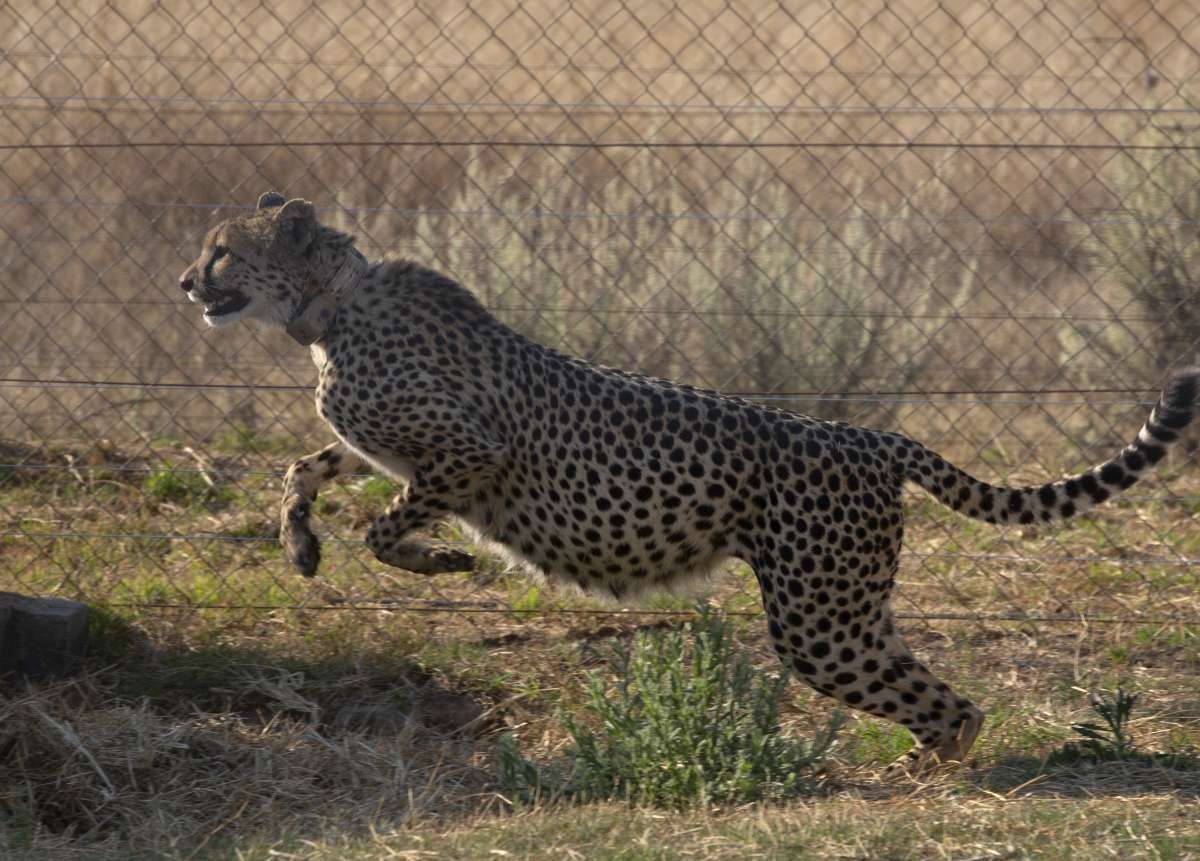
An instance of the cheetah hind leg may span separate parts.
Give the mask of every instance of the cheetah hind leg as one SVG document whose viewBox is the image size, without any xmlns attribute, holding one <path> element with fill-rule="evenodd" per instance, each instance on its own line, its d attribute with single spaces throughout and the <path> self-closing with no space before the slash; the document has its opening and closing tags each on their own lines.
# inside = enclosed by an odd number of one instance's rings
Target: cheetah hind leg
<svg viewBox="0 0 1200 861">
<path fill-rule="evenodd" d="M 915 776 L 928 773 L 945 765 L 964 763 L 984 723 L 985 713 L 968 700 L 957 696 L 952 689 L 915 658 L 889 622 L 881 639 L 888 658 L 886 664 L 889 669 L 880 675 L 892 695 L 900 694 L 898 714 L 907 716 L 907 725 L 917 742 L 905 755 L 887 767 L 885 774 Z M 890 714 L 889 718 L 896 719 L 897 714 Z"/>
<path fill-rule="evenodd" d="M 366 544 L 379 561 L 392 566 L 426 575 L 474 570 L 475 558 L 466 552 L 448 547 L 432 545 L 408 536 L 433 524 L 447 515 L 466 511 L 477 491 L 484 486 L 508 456 L 504 446 L 487 443 L 485 434 L 476 434 L 449 440 L 450 456 L 440 451 L 429 452 L 416 462 L 413 476 L 406 489 L 392 500 L 386 511 L 377 518 L 367 532 Z"/>
<path fill-rule="evenodd" d="M 985 714 L 969 701 L 956 695 L 948 685 L 936 677 L 910 654 L 898 637 L 886 635 L 876 638 L 884 648 L 879 658 L 871 657 L 830 677 L 826 672 L 805 680 L 819 691 L 857 709 L 904 726 L 914 737 L 916 744 L 899 759 L 885 767 L 886 776 L 918 776 L 947 765 L 964 763 L 984 721 Z M 811 662 L 801 662 L 805 669 L 812 667 Z M 843 676 L 856 680 L 846 685 Z"/>
<path fill-rule="evenodd" d="M 904 726 L 913 736 L 917 744 L 899 760 L 886 768 L 889 775 L 917 775 L 947 764 L 964 762 L 983 723 L 984 713 L 966 699 L 960 697 L 913 656 L 894 629 L 889 612 L 873 621 L 857 621 L 860 635 L 834 653 L 826 635 L 798 627 L 784 614 L 773 617 L 770 631 L 780 655 L 791 664 L 799 678 L 823 694 L 854 708 Z"/>
<path fill-rule="evenodd" d="M 945 765 L 958 765 L 964 762 L 983 725 L 985 717 L 984 712 L 973 706 L 967 707 L 968 714 L 958 728 L 947 734 L 935 745 L 924 745 L 919 743 L 899 759 L 889 764 L 885 769 L 885 775 L 914 777 L 931 772 Z"/>
</svg>

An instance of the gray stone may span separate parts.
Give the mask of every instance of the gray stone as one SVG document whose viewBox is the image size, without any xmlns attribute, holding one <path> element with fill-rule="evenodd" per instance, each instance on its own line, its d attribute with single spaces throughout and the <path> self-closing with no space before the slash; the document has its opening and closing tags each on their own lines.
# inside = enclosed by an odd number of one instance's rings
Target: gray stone
<svg viewBox="0 0 1200 861">
<path fill-rule="evenodd" d="M 16 673 L 31 679 L 37 679 L 69 675 L 77 670 L 86 651 L 87 639 L 87 606 L 79 602 L 58 598 L 36 598 L 0 591 L 0 675 Z"/>
</svg>

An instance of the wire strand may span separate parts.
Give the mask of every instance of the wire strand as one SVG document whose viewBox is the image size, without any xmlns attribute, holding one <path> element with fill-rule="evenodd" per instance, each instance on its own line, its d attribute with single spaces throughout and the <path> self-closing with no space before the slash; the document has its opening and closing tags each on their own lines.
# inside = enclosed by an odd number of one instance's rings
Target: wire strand
<svg viewBox="0 0 1200 861">
<path fill-rule="evenodd" d="M 963 389 L 938 391 L 912 390 L 865 392 L 839 391 L 749 392 L 722 392 L 726 397 L 755 398 L 857 398 L 922 396 L 927 397 L 1063 394 L 1072 395 L 1117 394 L 1144 394 L 1158 390 L 1144 387 L 1099 387 L 1095 388 L 991 389 Z M 22 378 L 0 378 L 0 386 L 88 387 L 107 388 L 220 389 L 312 391 L 313 385 L 246 383 L 205 383 L 81 380 Z"/>
<path fill-rule="evenodd" d="M 799 215 L 764 215 L 758 212 L 659 212 L 615 211 L 595 212 L 554 209 L 534 209 L 356 206 L 334 204 L 337 211 L 350 214 L 389 215 L 420 218 L 424 216 L 489 217 L 511 220 L 591 221 L 732 222 L 767 223 L 780 225 L 803 224 L 887 224 L 932 226 L 945 224 L 1034 226 L 1041 225 L 1095 225 L 1182 226 L 1200 224 L 1200 219 L 1102 216 L 1098 218 L 1063 216 L 986 217 L 975 215 L 950 215 L 924 214 L 913 216 L 895 216 L 870 214 L 841 216 Z M 209 202 L 190 202 L 134 200 L 108 201 L 59 198 L 34 198 L 19 195 L 0 198 L 0 206 L 62 206 L 72 208 L 150 208 L 216 211 L 253 211 L 253 205 Z M 27 240 L 36 242 L 74 244 L 76 240 L 65 238 Z M 120 239 L 109 237 L 81 237 L 89 241 L 123 243 Z M 694 256 L 695 248 L 681 243 L 677 248 Z M 165 237 L 137 242 L 160 242 L 174 244 Z M 504 247 L 499 241 L 492 246 L 479 242 L 478 247 Z M 26 240 L 3 239 L 8 243 L 25 244 Z M 560 247 L 577 250 L 580 244 L 572 243 Z M 400 245 L 369 240 L 376 246 Z M 662 243 L 655 240 L 655 249 Z"/>
<path fill-rule="evenodd" d="M 190 141 L 149 141 L 45 143 L 20 143 L 0 144 L 0 151 L 42 151 L 176 148 L 187 149 L 320 148 L 344 149 L 375 148 L 460 148 L 619 149 L 714 149 L 753 150 L 792 149 L 800 150 L 849 149 L 925 150 L 936 149 L 1042 151 L 1155 151 L 1200 152 L 1200 145 L 1160 144 L 1049 142 L 874 141 L 561 141 L 538 139 L 492 139 L 450 140 L 433 138 L 426 140 L 358 140 Z"/>
<path fill-rule="evenodd" d="M 106 602 L 105 606 L 141 610 L 181 610 L 198 611 L 225 610 L 342 612 L 359 610 L 375 612 L 478 614 L 483 615 L 509 615 L 519 618 L 567 615 L 574 616 L 689 618 L 696 617 L 692 610 L 557 608 L 523 610 L 501 607 L 462 606 L 454 602 L 447 602 L 442 606 L 415 605 L 398 602 L 345 603 L 304 605 L 240 604 L 198 604 Z M 905 621 L 958 621 L 1037 624 L 1163 624 L 1200 625 L 1200 616 L 1107 616 L 1088 614 L 1068 615 L 988 614 L 966 613 L 909 613 L 895 612 L 893 618 Z M 762 613 L 746 611 L 725 611 L 727 617 L 760 618 Z"/>
<path fill-rule="evenodd" d="M 692 104 L 676 102 L 656 102 L 652 103 L 595 101 L 557 102 L 481 99 L 458 101 L 342 98 L 328 99 L 229 97 L 118 95 L 93 96 L 75 94 L 64 97 L 48 97 L 40 95 L 0 96 L 0 105 L 57 110 L 96 110 L 92 105 L 131 104 L 137 106 L 126 110 L 153 114 L 155 105 L 181 105 L 194 111 L 207 111 L 212 106 L 233 106 L 263 113 L 263 108 L 314 107 L 335 107 L 344 110 L 320 112 L 326 114 L 349 114 L 364 110 L 394 109 L 399 112 L 471 114 L 506 117 L 525 112 L 610 112 L 704 114 L 834 115 L 931 114 L 1035 115 L 1040 116 L 1085 114 L 1195 115 L 1195 108 L 1146 105 L 1081 106 L 912 104 L 862 105 L 719 104 Z"/>
<path fill-rule="evenodd" d="M 764 66 L 722 64 L 702 66 L 683 66 L 676 64 L 657 66 L 630 64 L 622 60 L 619 65 L 572 62 L 560 65 L 522 62 L 519 67 L 525 73 L 547 73 L 549 79 L 568 74 L 598 73 L 605 79 L 620 71 L 657 78 L 671 73 L 693 76 L 724 74 L 756 78 L 786 76 L 796 81 L 829 77 L 839 80 L 863 81 L 872 80 L 935 81 L 950 80 L 961 86 L 962 82 L 1002 81 L 1010 84 L 1041 81 L 1072 87 L 1081 83 L 1124 84 L 1145 82 L 1146 73 L 1121 73 L 1111 69 L 1101 73 L 1087 72 L 1071 75 L 1054 72 L 1003 72 L 988 64 L 989 71 L 947 69 L 940 65 L 935 69 L 917 69 L 905 73 L 888 68 L 876 68 L 869 71 L 853 71 L 833 65 L 807 67 L 787 67 L 777 62 Z M 249 56 L 238 52 L 194 54 L 178 53 L 134 54 L 114 52 L 20 50 L 6 52 L 6 56 L 60 61 L 64 58 L 161 63 L 203 63 L 252 65 L 266 63 L 285 66 L 364 67 L 369 61 L 362 55 L 350 60 L 318 59 L 312 55 L 299 59 L 262 52 Z M 455 72 L 466 70 L 510 73 L 515 69 L 512 64 L 480 62 L 467 58 L 457 64 L 420 61 L 412 56 L 405 60 L 370 60 L 370 67 L 377 70 L 384 69 Z M 1165 87 L 1181 92 L 1198 79 L 1195 74 L 1172 76 L 1156 70 Z"/>
<path fill-rule="evenodd" d="M 931 559 L 951 559 L 973 561 L 1007 562 L 1025 564 L 1056 563 L 1089 564 L 1103 563 L 1129 565 L 1195 567 L 1200 565 L 1200 558 L 1181 557 L 1177 558 L 1136 557 L 1125 555 L 1110 557 L 1095 555 L 1084 556 L 1062 555 L 1054 556 L 955 551 L 923 551 L 902 550 L 901 558 L 926 560 Z M 10 538 L 54 540 L 63 539 L 88 541 L 94 540 L 159 541 L 205 541 L 235 543 L 274 543 L 278 538 L 272 534 L 246 535 L 233 535 L 214 533 L 131 533 L 62 531 L 48 532 L 15 531 L 0 531 L 0 537 Z M 350 546 L 363 544 L 362 539 L 352 538 L 326 537 L 325 541 L 333 544 Z M 466 541 L 442 541 L 446 546 L 463 547 L 475 546 Z"/>
</svg>

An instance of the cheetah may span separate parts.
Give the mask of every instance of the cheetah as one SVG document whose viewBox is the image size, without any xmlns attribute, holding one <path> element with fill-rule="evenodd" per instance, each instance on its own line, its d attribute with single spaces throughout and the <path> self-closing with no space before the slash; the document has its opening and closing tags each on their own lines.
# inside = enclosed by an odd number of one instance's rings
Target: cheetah
<svg viewBox="0 0 1200 861">
<path fill-rule="evenodd" d="M 1083 473 L 1037 486 L 1007 488 L 977 480 L 904 435 L 772 409 L 710 391 L 594 365 L 529 340 L 494 318 L 468 290 L 439 273 L 402 259 L 368 263 L 347 234 L 319 222 L 312 203 L 268 191 L 253 210 L 217 224 L 205 237 L 199 256 L 180 277 L 180 286 L 214 328 L 244 319 L 283 329 L 309 349 L 320 372 L 314 402 L 338 441 L 293 463 L 284 478 L 280 537 L 290 563 L 311 578 L 321 557 L 309 519 L 318 490 L 326 481 L 372 466 L 404 487 L 366 532 L 366 545 L 381 563 L 426 575 L 472 569 L 472 555 L 416 537 L 419 531 L 448 516 L 503 547 L 542 577 L 623 601 L 712 570 L 731 557 L 749 564 L 758 582 L 772 646 L 787 669 L 818 692 L 855 709 L 899 723 L 913 734 L 915 745 L 898 764 L 906 772 L 965 759 L 985 715 L 913 657 L 894 625 L 890 599 L 902 542 L 901 486 L 912 481 L 956 512 L 994 524 L 1028 524 L 1069 519 L 1127 488 L 1160 459 L 1192 417 L 1200 376 L 1197 367 L 1174 372 L 1136 438 L 1113 458 Z"/>
</svg>

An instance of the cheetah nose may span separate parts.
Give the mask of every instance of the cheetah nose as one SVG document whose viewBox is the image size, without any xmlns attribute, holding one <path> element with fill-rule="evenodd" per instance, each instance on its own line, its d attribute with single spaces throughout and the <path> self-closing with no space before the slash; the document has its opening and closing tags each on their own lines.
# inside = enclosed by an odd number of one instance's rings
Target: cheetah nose
<svg viewBox="0 0 1200 861">
<path fill-rule="evenodd" d="M 193 278 L 185 275 L 180 277 L 180 286 L 184 292 L 190 292 L 194 286 Z"/>
</svg>

